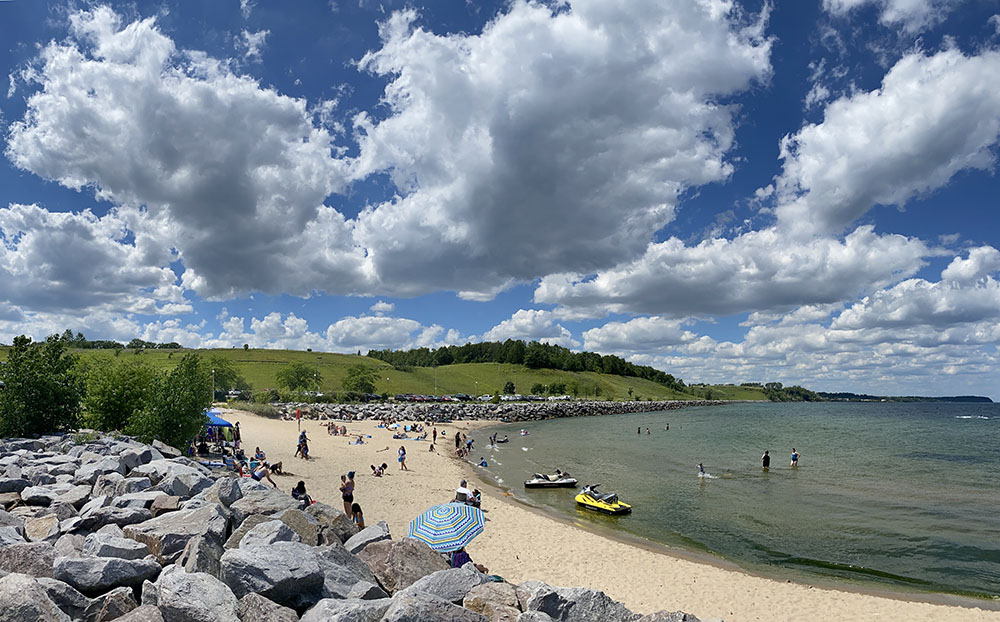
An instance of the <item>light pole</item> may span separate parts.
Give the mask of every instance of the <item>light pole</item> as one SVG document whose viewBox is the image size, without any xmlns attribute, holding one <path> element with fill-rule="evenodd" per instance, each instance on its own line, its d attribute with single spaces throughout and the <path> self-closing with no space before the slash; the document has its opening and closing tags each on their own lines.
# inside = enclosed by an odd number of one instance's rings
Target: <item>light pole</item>
<svg viewBox="0 0 1000 622">
<path fill-rule="evenodd" d="M 438 393 L 437 367 L 435 364 L 434 369 L 435 376 L 434 380 L 435 382 L 434 391 L 435 397 Z"/>
<path fill-rule="evenodd" d="M 475 397 L 478 398 L 478 381 L 475 381 Z"/>
<path fill-rule="evenodd" d="M 214 405 L 215 383 L 215 371 L 216 370 L 212 369 L 212 390 L 210 403 Z"/>
<path fill-rule="evenodd" d="M 315 376 L 317 394 L 320 390 L 319 381 L 318 379 L 320 374 L 320 368 L 321 356 L 317 356 L 317 371 Z"/>
<path fill-rule="evenodd" d="M 391 397 L 390 383 L 390 379 L 387 377 L 386 376 L 387 387 L 386 394 Z"/>
</svg>

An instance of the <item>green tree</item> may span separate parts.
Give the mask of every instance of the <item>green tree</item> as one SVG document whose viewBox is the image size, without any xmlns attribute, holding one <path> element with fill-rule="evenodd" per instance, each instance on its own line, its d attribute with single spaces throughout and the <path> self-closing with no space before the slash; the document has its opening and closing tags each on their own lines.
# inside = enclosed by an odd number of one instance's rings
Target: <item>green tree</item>
<svg viewBox="0 0 1000 622">
<path fill-rule="evenodd" d="M 516 388 L 513 382 L 508 380 L 505 384 L 503 389 L 503 393 L 508 395 L 516 393 Z"/>
<path fill-rule="evenodd" d="M 207 421 L 206 410 L 211 404 L 211 385 L 210 370 L 206 369 L 199 356 L 194 353 L 187 353 L 176 367 L 165 375 L 156 376 L 151 388 L 151 397 L 148 403 L 133 419 L 129 432 L 136 435 L 145 443 L 157 439 L 173 446 L 183 448 L 203 429 Z"/>
<path fill-rule="evenodd" d="M 546 386 L 540 383 L 535 382 L 532 386 L 530 390 L 531 394 L 536 395 L 540 395 L 546 393 Z"/>
<path fill-rule="evenodd" d="M 284 387 L 291 391 L 305 390 L 318 385 L 322 382 L 322 377 L 317 370 L 302 362 L 296 361 L 279 370 L 276 375 L 276 379 L 279 385 Z"/>
<path fill-rule="evenodd" d="M 214 370 L 214 384 L 216 390 L 226 392 L 233 389 L 241 390 L 248 389 L 249 385 L 246 380 L 238 371 L 235 365 L 231 360 L 217 354 L 210 357 L 207 361 L 206 366 L 210 371 Z"/>
<path fill-rule="evenodd" d="M 22 335 L 14 339 L 5 365 L 0 366 L 0 380 L 4 387 L 0 392 L 0 437 L 16 437 L 65 431 L 77 427 L 84 384 L 75 371 L 76 358 L 66 352 L 66 344 L 56 335 L 51 336 L 41 343 L 32 343 L 31 339 Z"/>
<path fill-rule="evenodd" d="M 151 366 L 134 359 L 115 360 L 99 359 L 89 366 L 86 375 L 86 395 L 83 402 L 86 410 L 84 420 L 87 426 L 103 431 L 126 430 L 137 414 L 147 407 L 152 396 L 152 390 L 157 380 L 157 373 Z"/>
<path fill-rule="evenodd" d="M 377 375 L 374 369 L 360 364 L 351 366 L 347 371 L 343 384 L 344 390 L 362 393 L 374 393 L 376 388 Z"/>
</svg>

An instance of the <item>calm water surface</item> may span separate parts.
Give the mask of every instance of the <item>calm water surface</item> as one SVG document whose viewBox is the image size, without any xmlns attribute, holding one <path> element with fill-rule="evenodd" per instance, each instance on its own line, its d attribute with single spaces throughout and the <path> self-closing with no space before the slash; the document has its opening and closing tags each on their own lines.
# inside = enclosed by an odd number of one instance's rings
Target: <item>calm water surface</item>
<svg viewBox="0 0 1000 622">
<path fill-rule="evenodd" d="M 483 454 L 489 462 L 486 475 L 510 487 L 517 497 L 588 523 L 676 547 L 718 555 L 748 569 L 773 576 L 822 577 L 930 591 L 1000 597 L 1000 405 L 856 403 L 783 404 L 735 404 L 652 413 L 553 420 L 528 424 L 529 437 L 518 436 L 518 426 L 510 425 L 478 433 L 474 459 Z M 608 517 L 576 508 L 573 489 L 525 490 L 521 482 L 533 472 L 558 468 L 569 471 L 583 483 L 598 483 L 635 507 L 629 517 Z M 493 430 L 510 436 L 511 442 L 492 450 L 482 442 Z M 773 459 L 768 473 L 761 469 L 760 456 L 768 448 Z M 798 469 L 788 467 L 792 446 L 802 453 Z M 698 477 L 697 462 L 703 462 L 709 477 Z"/>
</svg>

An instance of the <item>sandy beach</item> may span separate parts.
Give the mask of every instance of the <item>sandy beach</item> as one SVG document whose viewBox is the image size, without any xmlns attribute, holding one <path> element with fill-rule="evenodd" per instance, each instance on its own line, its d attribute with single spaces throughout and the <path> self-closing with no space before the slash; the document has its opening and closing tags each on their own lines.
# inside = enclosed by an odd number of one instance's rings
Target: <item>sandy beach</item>
<svg viewBox="0 0 1000 622">
<path fill-rule="evenodd" d="M 777 581 L 675 556 L 655 545 L 638 546 L 596 534 L 530 509 L 504 496 L 502 491 L 471 480 L 470 485 L 484 491 L 483 507 L 487 512 L 487 529 L 467 549 L 474 560 L 513 583 L 534 579 L 558 586 L 581 586 L 600 590 L 639 613 L 680 609 L 704 619 L 721 618 L 729 622 L 768 621 L 780 622 L 866 620 L 893 621 L 1000 621 L 1000 611 L 930 603 Z M 391 431 L 379 429 L 374 421 L 346 422 L 349 433 L 369 435 L 364 445 L 349 445 L 353 438 L 329 435 L 319 421 L 301 421 L 310 439 L 311 461 L 294 458 L 297 422 L 267 419 L 244 412 L 223 409 L 223 416 L 230 422 L 240 421 L 244 448 L 250 453 L 259 445 L 272 461 L 280 460 L 291 474 L 273 477 L 279 488 L 288 491 L 301 479 L 313 498 L 339 507 L 342 503 L 339 491 L 340 475 L 352 470 L 356 472 L 355 501 L 362 506 L 366 522 L 386 521 L 394 538 L 405 537 L 410 520 L 429 506 L 451 500 L 460 480 L 474 473 L 472 466 L 453 458 L 455 430 L 467 433 L 490 423 L 466 422 L 437 426 L 447 435 L 431 454 L 428 442 L 391 439 Z M 369 464 L 389 464 L 386 477 L 373 478 Z M 406 448 L 408 472 L 400 470 L 396 453 L 401 444 Z M 477 437 L 477 442 L 484 446 L 486 438 Z"/>
</svg>

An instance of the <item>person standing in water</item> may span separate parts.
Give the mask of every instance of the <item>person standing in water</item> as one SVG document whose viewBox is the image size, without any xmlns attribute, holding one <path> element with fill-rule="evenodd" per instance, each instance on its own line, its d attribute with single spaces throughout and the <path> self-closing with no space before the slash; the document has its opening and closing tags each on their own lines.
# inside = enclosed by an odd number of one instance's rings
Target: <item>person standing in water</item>
<svg viewBox="0 0 1000 622">
<path fill-rule="evenodd" d="M 792 467 L 797 467 L 800 454 L 793 446 L 792 451 L 790 465 Z"/>
<path fill-rule="evenodd" d="M 699 462 L 697 466 L 698 466 L 699 470 L 699 474 L 700 478 L 705 476 L 705 472 L 704 468 L 703 463 Z"/>
<path fill-rule="evenodd" d="M 769 469 L 770 462 L 770 458 L 768 450 L 765 450 L 764 454 L 763 454 L 761 459 L 762 463 L 762 467 L 765 471 Z"/>
<path fill-rule="evenodd" d="M 647 435 L 649 435 L 651 433 L 649 427 L 647 427 L 646 430 Z"/>
</svg>

